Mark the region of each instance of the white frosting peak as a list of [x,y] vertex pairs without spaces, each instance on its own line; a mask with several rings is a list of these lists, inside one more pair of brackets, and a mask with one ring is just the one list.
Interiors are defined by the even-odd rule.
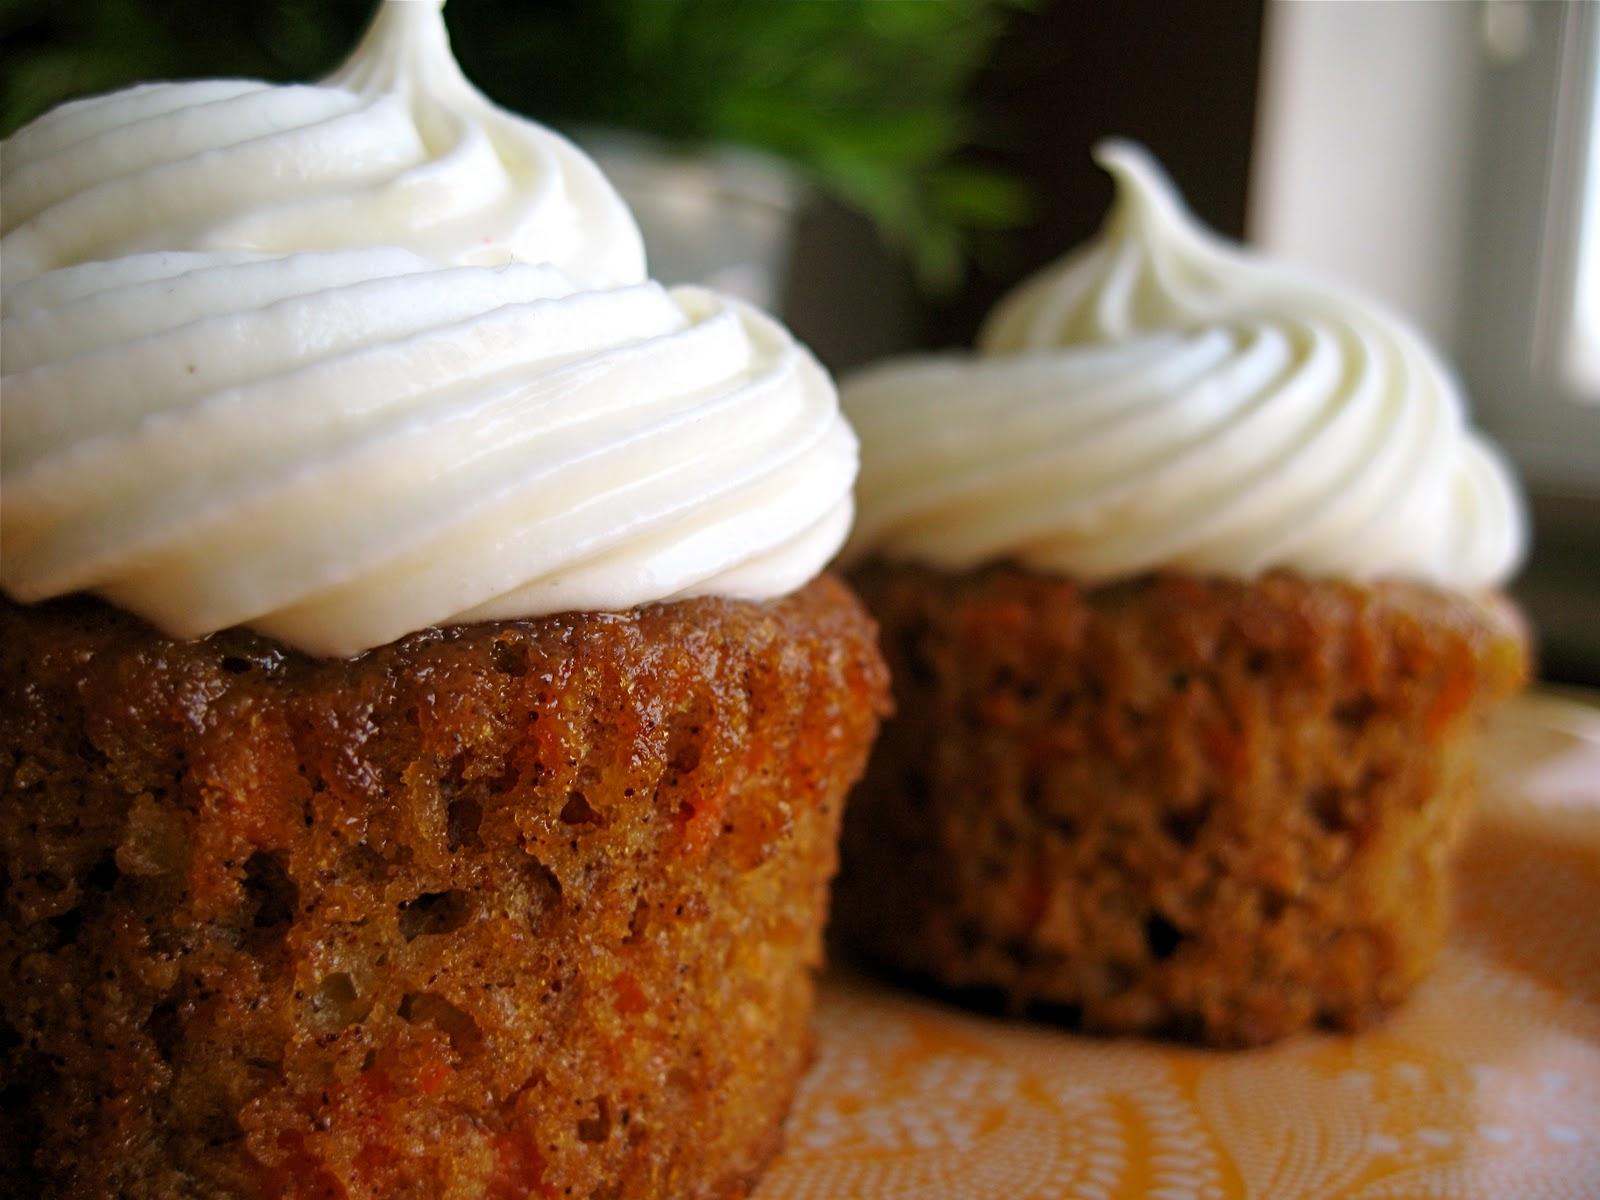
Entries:
[[1314,576],[1405,577],[1466,589],[1492,585],[1507,578],[1523,552],[1524,524],[1515,484],[1496,452],[1466,424],[1464,401],[1447,367],[1403,320],[1346,289],[1225,242],[1196,225],[1155,163],[1135,145],[1109,141],[1095,155],[1117,180],[1117,201],[1097,239],[1031,278],[999,304],[979,336],[980,356],[900,359],[847,380],[844,404],[864,444],[854,551],[962,569],[1004,557],[1092,581],[1119,578],[1166,566],[1239,577],[1283,567]]
[[64,265],[152,251],[240,251],[269,255],[370,245],[399,245],[438,263],[493,265],[510,261],[549,262],[584,287],[636,282],[646,277],[642,240],[628,209],[589,159],[558,134],[494,106],[467,81],[452,57],[439,5],[431,0],[391,0],[381,5],[358,49],[321,85],[276,86],[244,79],[152,84],[59,106],[8,139],[0,171],[5,197],[3,253],[7,283]]
[[849,529],[857,448],[825,372],[775,321],[703,289],[665,289],[646,279],[639,235],[627,209],[587,157],[547,129],[495,109],[467,83],[450,56],[438,3],[388,2],[353,57],[321,87],[279,87],[236,81],[149,85],[57,108],[4,143],[0,411],[0,585],[22,602],[91,590],[184,638],[243,623],[315,654],[351,654],[433,624],[632,606],[699,594],[762,599],[800,587],[830,559]]

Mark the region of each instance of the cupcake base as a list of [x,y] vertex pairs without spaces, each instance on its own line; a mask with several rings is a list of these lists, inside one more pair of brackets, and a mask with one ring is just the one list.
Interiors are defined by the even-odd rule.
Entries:
[[1165,574],[1093,589],[1009,566],[956,575],[910,566],[869,565],[854,581],[880,625],[897,704],[847,813],[834,928],[858,955],[951,989],[999,996],[1012,1010],[1044,1010],[1096,1032],[1167,1034],[1215,1045],[1261,1044],[1316,1023],[1355,1029],[1401,1000],[1427,969],[1441,942],[1448,909],[1448,864],[1472,798],[1474,745],[1484,709],[1521,686],[1527,670],[1524,634],[1510,606],[1404,584],[1353,585],[1276,575],[1248,583]]
[[844,586],[827,578],[772,604],[703,601],[426,631],[346,662],[312,662],[244,632],[177,644],[97,602],[0,607],[0,846],[0,1079],[0,1174],[10,1193],[69,1197],[728,1197],[744,1195],[779,1142],[781,1122],[808,1052],[807,1023],[843,796],[864,761],[887,687],[869,621]]

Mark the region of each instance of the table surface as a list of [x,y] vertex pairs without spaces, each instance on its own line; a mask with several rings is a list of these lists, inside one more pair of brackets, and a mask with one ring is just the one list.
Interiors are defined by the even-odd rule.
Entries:
[[1455,931],[1437,970],[1406,1006],[1377,1029],[1355,1036],[1308,1035],[1263,1050],[1216,1053],[1145,1041],[1089,1039],[1043,1025],[978,1016],[840,972],[824,980],[817,1019],[820,1052],[787,1125],[787,1147],[757,1192],[757,1200],[1085,1200],[1267,1198],[1600,1198],[1600,709],[1552,695],[1531,695],[1508,708],[1489,731],[1481,808],[1463,850]]

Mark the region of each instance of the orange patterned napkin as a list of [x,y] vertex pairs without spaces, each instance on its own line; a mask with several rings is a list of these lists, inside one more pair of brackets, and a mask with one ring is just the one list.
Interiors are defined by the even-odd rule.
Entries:
[[1463,854],[1457,929],[1436,973],[1383,1028],[1357,1036],[1310,1035],[1264,1050],[1221,1054],[1147,1042],[1091,1040],[1038,1025],[985,1019],[852,976],[837,975],[824,985],[818,1018],[819,1056],[787,1126],[787,1148],[758,1191],[757,1200],[1117,1200],[1417,1198],[1600,1198],[1600,712],[1544,696],[1514,704],[1491,732],[1482,810]]

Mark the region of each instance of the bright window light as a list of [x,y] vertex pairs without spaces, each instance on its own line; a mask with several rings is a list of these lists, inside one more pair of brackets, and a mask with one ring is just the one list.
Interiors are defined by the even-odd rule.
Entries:
[[[1573,317],[1569,332],[1567,359],[1576,397],[1584,402],[1600,404],[1600,78],[1593,74],[1588,82],[1588,101],[1584,111],[1587,119],[1581,187],[1578,250],[1574,280]],[[1600,63],[1600,22],[1593,22],[1590,27],[1598,45],[1590,63]]]

